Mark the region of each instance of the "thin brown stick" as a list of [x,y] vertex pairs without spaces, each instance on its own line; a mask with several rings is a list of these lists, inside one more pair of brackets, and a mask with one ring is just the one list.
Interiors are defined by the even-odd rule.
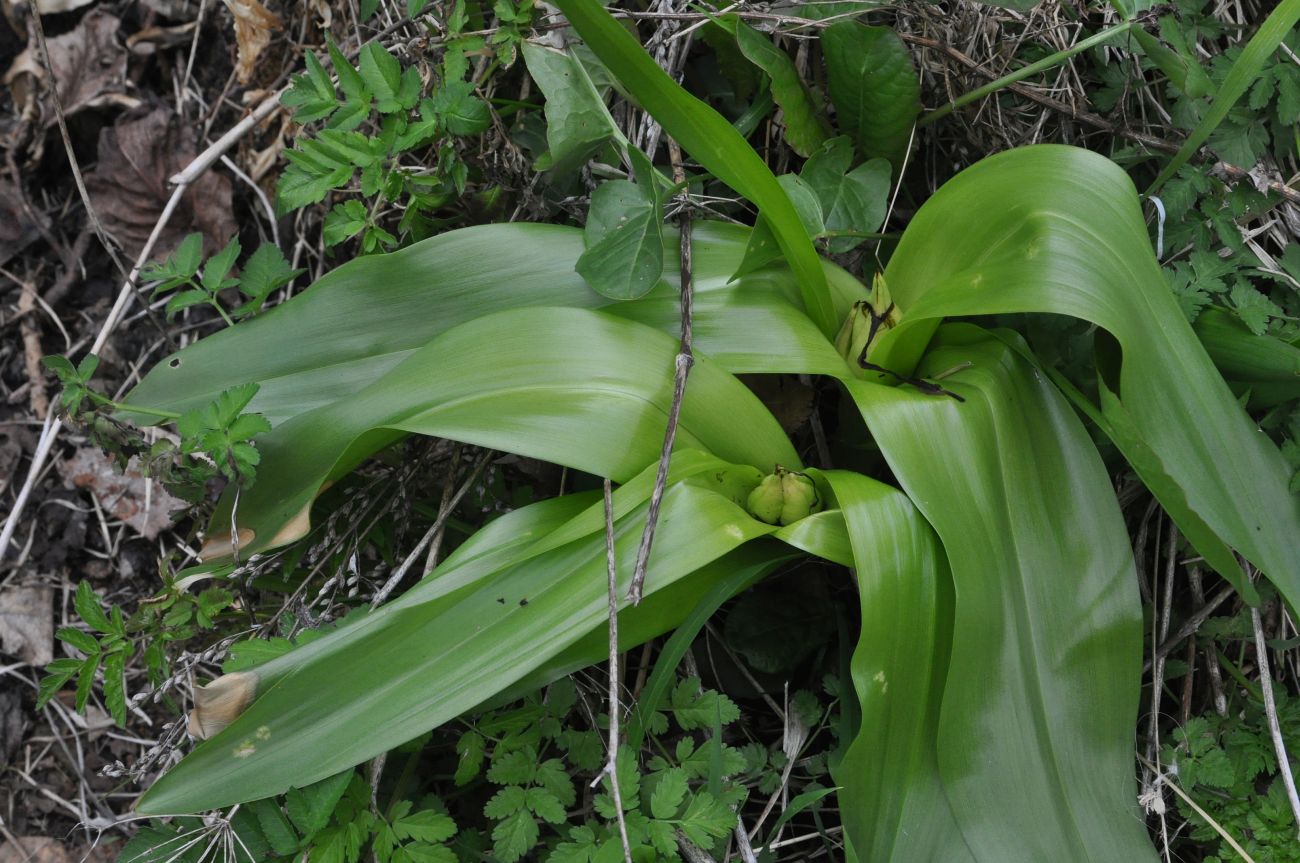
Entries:
[[[1210,683],[1213,706],[1217,714],[1223,717],[1227,717],[1227,703],[1222,680],[1222,673],[1219,665],[1217,652],[1212,645],[1205,651],[1206,659],[1207,673]],[[1195,564],[1188,568],[1188,575],[1194,601],[1202,608],[1207,604],[1205,596],[1201,568]]]
[[[680,221],[681,337],[679,350],[674,363],[674,390],[654,485],[628,594],[630,600],[635,605],[641,601],[649,558],[664,493],[688,375],[694,363],[692,322],[693,306],[692,224],[689,208],[683,208]],[[681,183],[685,180],[681,151],[675,140],[668,138],[675,182]],[[689,196],[684,189],[683,196]]]
[[606,478],[603,485],[608,590],[609,672],[608,713],[609,717],[608,744],[608,755],[604,773],[608,776],[625,863],[632,863],[630,842],[625,819],[617,769],[617,758],[620,742],[620,726],[621,706],[619,692],[618,588],[617,579],[617,564],[614,540],[612,485],[610,479]]

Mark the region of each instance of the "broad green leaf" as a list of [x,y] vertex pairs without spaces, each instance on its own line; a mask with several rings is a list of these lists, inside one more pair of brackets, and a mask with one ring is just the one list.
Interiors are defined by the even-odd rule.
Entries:
[[[1156,860],[1138,811],[1132,767],[1132,725],[1138,709],[1142,653],[1141,610],[1128,535],[1106,471],[1080,420],[1053,386],[1013,349],[971,325],[947,325],[916,371],[929,376],[969,364],[944,379],[943,385],[965,399],[854,380],[845,383],[904,491],[933,527],[947,552],[954,590],[951,645],[937,727],[937,765],[943,788],[964,845],[975,860],[1054,859],[1064,853],[1077,860]],[[961,858],[959,843],[946,853],[914,855],[901,845],[897,860]],[[860,563],[864,592],[869,575]]]
[[638,185],[627,181],[609,181],[598,187],[592,196],[591,212],[586,232],[587,248],[576,264],[577,271],[597,293],[615,300],[637,299],[650,291],[659,280],[664,268],[662,209]]
[[[590,310],[545,308],[501,312],[449,329],[370,385],[337,402],[294,417],[258,440],[263,464],[257,484],[239,493],[238,526],[254,534],[240,543],[246,553],[278,546],[306,534],[310,504],[325,481],[348,473],[365,458],[408,433],[434,435],[534,457],[623,482],[657,459],[673,391],[672,369],[678,343],[671,336],[619,318]],[[694,367],[681,411],[677,446],[708,451],[733,464],[798,465],[799,459],[776,421],[746,386],[702,356]],[[235,497],[230,489],[212,520],[214,534],[229,530]],[[215,544],[209,555],[219,558],[230,554]]]
[[573,174],[610,141],[622,142],[624,137],[614,121],[580,59],[571,52],[561,52],[524,41],[522,51],[529,73],[546,98],[544,110],[547,123],[548,160],[546,169],[561,177]]
[[822,33],[821,44],[826,64],[829,90],[840,128],[853,138],[863,158],[886,158],[896,176],[902,170],[915,121],[920,110],[919,84],[908,49],[899,37],[887,27],[872,27],[850,20],[834,23]]
[[[777,178],[789,196],[806,231],[813,237],[820,237],[826,230],[822,206],[816,193],[803,178],[792,174],[784,174]],[[780,259],[781,253],[775,235],[766,220],[760,216],[752,232],[742,261],[736,272],[736,278],[752,273]]]
[[560,0],[557,4],[586,43],[639,104],[655,118],[701,166],[754,203],[767,218],[796,277],[806,312],[823,334],[832,335],[839,327],[820,262],[794,207],[768,167],[731,124],[706,104],[687,92],[654,62],[632,35],[601,6],[588,0]]
[[[552,534],[532,555],[497,568],[481,557],[455,568],[444,567],[396,601],[258,669],[260,695],[229,728],[205,742],[155,784],[137,806],[140,812],[195,811],[273,795],[364,761],[491,698],[606,623],[605,543],[602,504],[576,517],[575,539],[563,541],[563,530]],[[719,493],[691,482],[674,482],[665,496],[646,593],[651,596],[743,544],[771,531]],[[616,548],[622,596],[631,577],[654,468],[616,492]],[[667,627],[680,620],[684,608],[660,622]],[[629,491],[643,502],[630,507]],[[356,733],[361,721],[370,733]]]
[[[350,395],[375,380],[444,330],[496,311],[540,306],[603,307],[613,302],[593,292],[573,268],[585,249],[580,229],[547,225],[497,224],[452,231],[390,254],[366,256],[342,265],[287,302],[188,347],[160,362],[130,394],[127,402],[181,413],[207,404],[222,391],[249,381],[262,384],[249,408],[277,425],[296,415]],[[791,271],[778,265],[730,283],[741,262],[750,231],[738,226],[703,221],[694,227],[695,346],[733,373],[770,372],[840,374],[844,363],[800,309],[800,288]],[[677,232],[665,227],[663,282],[642,300],[612,304],[610,311],[675,335],[680,327]],[[866,298],[865,288],[842,270],[828,263],[824,265],[836,316],[844,317],[855,300]],[[146,424],[156,419],[127,413],[127,417]]]
[[774,44],[770,38],[739,19],[734,20],[734,32],[738,46],[747,59],[766,73],[770,79],[773,98],[782,111],[786,130],[785,137],[791,148],[804,157],[811,155],[827,137],[823,122],[809,92],[789,55]]
[[861,475],[843,471],[828,471],[823,474],[834,490],[851,545],[862,614],[861,630],[850,668],[861,711],[860,729],[832,773],[837,784],[849,858],[867,863],[916,860],[973,861],[940,783],[936,748],[940,710],[952,636],[952,576],[937,536],[904,493]]
[[[853,231],[868,233],[876,232],[885,218],[890,187],[890,167],[886,160],[875,158],[852,169],[853,151],[847,136],[828,140],[805,164],[800,175],[805,184],[813,191],[819,201],[826,232]],[[844,253],[863,243],[862,239],[850,237],[832,238],[827,245],[831,252]]]
[[[1073,148],[1045,144],[992,156],[952,179],[918,211],[885,270],[886,283],[903,313],[902,324],[882,336],[875,361],[896,372],[907,375],[942,317],[1047,311],[1088,320],[1113,334],[1123,351],[1115,392],[1140,435],[1201,521],[1269,577],[1294,607],[1300,598],[1300,501],[1287,490],[1288,468],[1282,456],[1242,410],[1185,319],[1153,255],[1136,193],[1125,172],[1101,156]],[[1179,524],[1190,538],[1196,536],[1195,526]],[[1177,501],[1167,503],[1177,521]]]

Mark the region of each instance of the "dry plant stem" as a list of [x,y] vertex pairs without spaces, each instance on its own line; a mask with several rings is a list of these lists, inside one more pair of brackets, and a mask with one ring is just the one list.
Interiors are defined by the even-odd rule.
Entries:
[[[452,501],[456,468],[459,463],[462,446],[458,442],[453,449],[450,461],[452,468],[448,475],[438,513],[437,518],[444,521],[448,518],[453,505]],[[423,568],[423,574],[428,575],[437,565],[442,541],[445,534],[445,523],[431,539],[428,553]]]
[[[1174,634],[1162,642],[1154,652],[1155,657],[1162,659],[1166,657],[1185,639],[1189,637],[1198,630],[1200,625],[1229,598],[1235,595],[1235,589],[1230,586],[1226,586],[1217,593],[1211,600],[1196,611],[1176,630]],[[1144,665],[1143,672],[1149,671],[1153,665],[1149,659]]]
[[[89,352],[99,353],[136,292],[135,280],[140,270],[151,257],[153,249],[172,216],[187,186],[195,180],[243,135],[279,107],[279,91],[270,97],[252,113],[197,156],[187,168],[170,179],[176,186],[152,232],[124,283]],[[0,561],[7,555],[12,538],[27,501],[63,425],[61,420],[47,417],[46,425],[33,456],[24,484],[0,532]]]
[[[1222,674],[1218,661],[1217,654],[1212,648],[1205,650],[1207,669],[1215,712],[1222,716],[1227,717],[1227,703],[1223,687]],[[1200,566],[1189,566],[1188,575],[1193,597],[1199,607],[1204,607],[1206,603]]]
[[[641,539],[628,595],[634,605],[639,604],[642,597],[645,578],[656,526],[664,493],[688,375],[694,362],[692,323],[693,293],[692,225],[689,207],[682,210],[680,226],[681,337],[679,350],[674,363],[674,390],[654,486],[649,504],[646,523]],[[675,182],[680,183],[685,179],[680,149],[675,140],[668,140]]]
[[1234,838],[1229,834],[1202,808],[1174,782],[1154,764],[1139,755],[1138,760],[1153,773],[1158,783],[1169,788],[1218,833],[1221,838],[1238,854],[1245,863],[1257,863]]
[[483,456],[451,500],[450,504],[437,517],[416,546],[407,556],[399,567],[389,578],[375,595],[370,604],[371,608],[375,608],[389,597],[413,567],[417,559],[434,538],[443,528],[455,507],[474,484],[492,457],[492,451],[488,451]]
[[609,717],[608,746],[608,757],[604,772],[608,775],[625,863],[632,863],[630,843],[625,819],[617,770],[617,758],[620,742],[619,653],[618,628],[618,592],[611,481],[605,477],[603,487],[608,589],[609,673],[608,713]]
[[[1180,148],[1177,144],[1149,134],[1128,129],[1094,113],[1080,110],[1065,102],[1040,92],[1032,87],[1018,83],[1011,83],[1006,88],[1028,99],[1093,127],[1114,135],[1127,138],[1155,150],[1172,154],[1177,153]],[[945,45],[938,40],[904,33],[900,33],[900,38],[909,43],[940,51],[982,76],[993,79],[995,74],[986,69],[977,61],[955,48]],[[1300,191],[1293,188],[1282,182],[1274,180],[1266,184],[1268,189],[1294,204],[1300,205]],[[1228,178],[1234,181],[1254,182],[1247,170],[1221,162],[1219,166]]]
[[1281,730],[1272,688],[1272,681],[1268,657],[1268,648],[1265,637],[1260,613],[1258,607],[1252,607],[1251,612],[1257,655],[1257,659],[1266,717],[1276,756],[1279,770],[1282,776],[1289,804],[1297,825],[1297,839],[1300,840],[1300,801]]

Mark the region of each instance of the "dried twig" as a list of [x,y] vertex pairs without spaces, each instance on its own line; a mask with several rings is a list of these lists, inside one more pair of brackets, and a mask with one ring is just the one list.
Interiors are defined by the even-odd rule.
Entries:
[[388,598],[414,566],[416,561],[425,549],[442,530],[458,503],[477,481],[479,476],[495,453],[488,451],[480,459],[478,463],[445,508],[441,509],[437,517],[416,546],[407,556],[398,568],[375,595],[370,604],[372,608],[376,607]]
[[[692,246],[692,224],[689,208],[683,208],[680,222],[681,342],[675,359],[674,390],[655,482],[648,509],[646,524],[642,534],[628,596],[634,605],[639,603],[642,597],[649,557],[664,493],[688,375],[694,363],[692,323],[693,281]],[[680,183],[685,179],[680,148],[671,137],[668,142],[672,161],[675,182]]]
[[[1268,648],[1262,624],[1261,616],[1257,607],[1251,607],[1251,618],[1254,631],[1258,666],[1267,722],[1277,759],[1278,769],[1282,777],[1288,800],[1299,831],[1300,827],[1300,801],[1281,730],[1272,688],[1272,680],[1268,657]],[[1296,838],[1300,839],[1300,831]]]
[[622,845],[625,863],[632,863],[630,842],[625,819],[617,769],[617,758],[620,742],[619,651],[618,628],[618,592],[611,481],[606,477],[603,486],[608,587],[609,621],[609,704],[608,757],[604,772],[608,776]]

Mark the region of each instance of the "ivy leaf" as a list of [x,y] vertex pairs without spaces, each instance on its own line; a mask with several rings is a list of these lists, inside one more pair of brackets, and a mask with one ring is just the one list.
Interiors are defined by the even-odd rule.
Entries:
[[663,268],[662,211],[645,188],[626,180],[613,180],[602,184],[594,191],[584,237],[587,248],[576,264],[577,271],[594,290],[606,297],[623,300],[636,299],[648,293],[659,281]]
[[456,80],[445,83],[434,95],[431,101],[433,110],[441,119],[446,129],[454,135],[465,136],[478,134],[486,130],[490,124],[490,112],[486,103],[474,95],[474,87],[469,81]]
[[885,158],[896,175],[905,160],[914,124],[921,107],[919,84],[909,51],[897,34],[887,27],[875,27],[847,20],[832,25],[822,32],[821,45],[827,68],[828,89],[841,127],[855,142],[863,158]]
[[[826,231],[850,230],[871,233],[878,231],[885,217],[890,186],[890,170],[888,162],[882,159],[873,159],[851,170],[853,155],[852,145],[845,136],[827,141],[805,164],[800,175],[816,195],[820,203]],[[844,253],[862,243],[863,239],[851,237],[832,238],[827,246],[832,253]]]

